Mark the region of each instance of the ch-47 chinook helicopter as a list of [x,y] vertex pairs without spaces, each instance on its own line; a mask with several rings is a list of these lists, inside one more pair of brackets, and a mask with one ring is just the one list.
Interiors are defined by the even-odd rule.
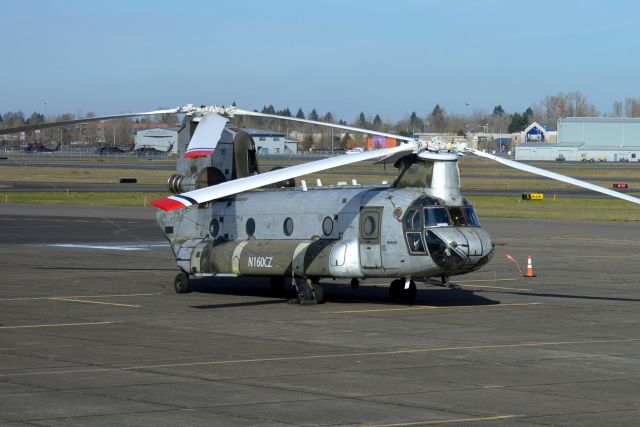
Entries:
[[[151,202],[159,208],[157,220],[171,246],[180,270],[174,281],[176,293],[189,292],[191,278],[211,276],[251,276],[270,277],[273,289],[279,290],[289,279],[295,288],[297,302],[303,304],[324,302],[320,279],[331,278],[350,279],[353,287],[368,278],[387,278],[391,280],[390,295],[393,300],[411,301],[416,295],[415,280],[436,277],[446,286],[450,277],[477,270],[490,261],[495,249],[490,236],[481,226],[472,204],[461,195],[457,161],[460,154],[469,153],[490,159],[512,167],[640,204],[640,199],[569,177],[495,156],[463,146],[454,147],[439,140],[424,141],[408,137],[346,126],[248,111],[230,107],[188,105],[174,109],[91,118],[34,126],[45,127],[122,117],[173,113],[186,115],[178,139],[179,152],[185,155],[177,160],[176,173],[169,178],[168,186],[173,195]],[[249,134],[228,124],[229,118],[243,115],[289,120],[394,138],[403,142],[396,147],[334,157],[271,171],[260,173],[254,142]],[[295,177],[373,159],[394,164],[400,171],[391,185],[360,186],[296,187]],[[33,129],[25,126],[18,130],[0,130],[0,134]]]

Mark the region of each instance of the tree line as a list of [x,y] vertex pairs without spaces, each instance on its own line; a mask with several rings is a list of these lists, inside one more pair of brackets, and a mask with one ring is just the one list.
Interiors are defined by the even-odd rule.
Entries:
[[[425,114],[413,111],[408,116],[394,122],[382,118],[380,114],[369,114],[361,112],[349,121],[335,116],[332,112],[320,113],[314,108],[306,113],[299,107],[295,113],[288,107],[277,109],[272,105],[265,105],[260,111],[267,114],[326,122],[409,136],[419,133],[448,133],[462,136],[478,132],[501,133],[513,133],[522,131],[533,121],[555,128],[559,117],[590,117],[599,115],[597,110],[580,91],[545,96],[539,103],[529,106],[522,111],[508,112],[499,103],[491,110],[475,109],[469,114],[448,113],[443,104],[438,103]],[[344,132],[306,124],[261,117],[239,116],[232,118],[233,125],[240,127],[262,128],[284,133],[288,136],[302,141],[302,149],[308,149],[314,146],[322,148],[348,148],[364,144],[367,135],[350,132]],[[115,139],[119,143],[130,142],[132,123],[159,122],[176,125],[175,115],[163,115],[156,117],[132,119],[118,119],[104,129],[103,136],[107,143]],[[97,138],[97,127],[94,122],[85,125],[45,130],[40,137],[61,142],[78,141],[95,142]],[[64,114],[46,118],[42,113],[35,112],[28,116],[19,111],[0,114],[0,127],[14,127],[51,121],[71,120],[78,117],[72,114]],[[624,100],[614,101],[611,112],[602,115],[613,117],[640,117],[640,98],[629,97]],[[87,113],[84,117],[95,117],[94,113]],[[26,138],[38,138],[32,132]]]

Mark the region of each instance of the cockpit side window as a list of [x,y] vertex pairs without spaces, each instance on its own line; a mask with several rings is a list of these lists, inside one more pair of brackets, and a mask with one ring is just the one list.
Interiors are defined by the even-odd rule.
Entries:
[[451,221],[447,212],[446,208],[442,207],[430,207],[424,209],[424,214],[425,222],[424,220],[425,227],[430,227],[447,226],[451,225]]
[[409,246],[410,252],[413,254],[425,254],[425,248],[421,232],[407,232],[406,235]]
[[470,206],[464,208],[463,209],[468,225],[473,226],[480,226],[480,222],[474,208]]
[[417,210],[412,210],[408,211],[405,217],[405,226],[407,229],[414,230],[419,230],[423,227],[421,227],[421,223],[420,212]]

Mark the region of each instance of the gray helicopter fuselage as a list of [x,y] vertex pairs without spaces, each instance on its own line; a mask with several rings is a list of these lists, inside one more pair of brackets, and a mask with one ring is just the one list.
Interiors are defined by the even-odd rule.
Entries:
[[[452,208],[441,199],[433,196],[434,191],[427,189],[380,186],[339,186],[310,188],[306,192],[299,188],[258,190],[179,211],[158,213],[158,221],[174,249],[178,265],[183,271],[194,276],[219,275],[246,276],[285,276],[350,278],[451,276],[471,271],[487,263],[494,251],[490,236],[479,225],[472,207],[465,201]],[[429,220],[426,212],[432,208],[441,212],[439,223]],[[460,215],[456,225],[454,214]]]

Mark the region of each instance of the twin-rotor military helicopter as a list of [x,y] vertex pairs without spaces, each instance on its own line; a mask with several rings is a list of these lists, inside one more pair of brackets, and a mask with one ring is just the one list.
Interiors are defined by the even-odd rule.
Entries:
[[[429,141],[353,127],[255,112],[229,107],[189,105],[174,109],[89,118],[0,130],[0,134],[107,119],[172,113],[185,115],[178,139],[179,156],[175,174],[169,178],[168,186],[173,195],[151,202],[158,208],[157,221],[171,245],[179,270],[174,282],[176,293],[190,292],[192,278],[211,276],[251,276],[270,277],[273,289],[280,290],[289,280],[296,289],[296,301],[301,304],[322,303],[325,297],[319,280],[329,278],[351,280],[352,287],[369,278],[387,278],[391,280],[390,295],[393,300],[410,301],[417,295],[415,281],[439,277],[445,285],[451,277],[477,270],[489,262],[494,253],[494,242],[481,225],[471,202],[460,193],[458,155],[469,153],[496,161],[508,166],[640,204],[640,199],[579,180],[462,146],[453,147],[439,139]],[[393,138],[402,142],[396,147],[339,156],[261,173],[254,142],[250,135],[228,123],[232,116],[253,116],[288,120]],[[344,185],[308,188],[296,186],[294,178],[362,161],[375,160],[393,164],[400,171],[391,185]]]

